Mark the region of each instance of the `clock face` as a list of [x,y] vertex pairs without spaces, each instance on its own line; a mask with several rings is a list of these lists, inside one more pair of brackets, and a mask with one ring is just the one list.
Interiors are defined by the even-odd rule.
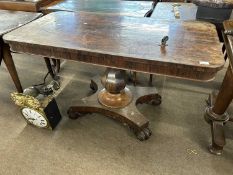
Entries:
[[38,127],[43,128],[47,127],[48,125],[48,123],[45,117],[40,113],[33,109],[29,108],[24,108],[21,110],[22,114],[27,121],[32,124]]

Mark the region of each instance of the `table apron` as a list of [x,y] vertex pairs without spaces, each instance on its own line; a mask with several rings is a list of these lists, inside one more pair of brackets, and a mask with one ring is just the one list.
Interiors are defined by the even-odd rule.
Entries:
[[30,54],[59,59],[72,60],[101,66],[114,68],[128,70],[153,74],[158,74],[180,78],[193,80],[198,81],[209,81],[213,80],[216,74],[222,67],[216,68],[210,68],[200,67],[189,65],[185,65],[173,63],[165,62],[150,60],[139,59],[137,60],[134,58],[120,56],[98,53],[91,53],[85,54],[85,51],[79,51],[70,49],[60,48],[55,48],[46,46],[16,43],[14,43],[7,41],[11,47],[12,51],[20,53],[25,53]]

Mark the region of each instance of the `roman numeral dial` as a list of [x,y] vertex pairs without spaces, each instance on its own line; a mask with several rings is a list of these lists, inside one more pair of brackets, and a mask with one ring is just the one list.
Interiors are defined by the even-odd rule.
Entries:
[[21,110],[22,114],[27,121],[32,124],[38,127],[43,128],[47,127],[48,126],[48,122],[47,121],[43,115],[37,111],[33,109],[29,108],[25,107],[27,108],[24,108]]

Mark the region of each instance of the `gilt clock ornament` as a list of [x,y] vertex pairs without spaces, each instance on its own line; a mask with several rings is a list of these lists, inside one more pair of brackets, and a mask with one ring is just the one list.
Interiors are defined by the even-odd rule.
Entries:
[[23,93],[16,93],[18,92],[11,93],[11,97],[13,101],[14,101],[16,105],[20,106],[21,113],[24,118],[27,122],[28,123],[37,127],[40,128],[54,129],[57,125],[61,119],[61,115],[59,109],[55,100],[52,96],[45,96],[41,94],[36,94],[34,90],[32,90],[33,94],[38,96],[34,97]]

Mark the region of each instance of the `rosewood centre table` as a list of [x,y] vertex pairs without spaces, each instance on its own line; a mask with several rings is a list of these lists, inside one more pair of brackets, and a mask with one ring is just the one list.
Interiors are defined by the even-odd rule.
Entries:
[[22,89],[15,67],[10,51],[10,49],[9,45],[3,42],[2,36],[7,33],[28,23],[40,17],[42,15],[39,13],[26,12],[14,11],[0,10],[0,64],[2,60],[4,61],[7,68],[13,80],[15,85],[18,92],[22,92]]
[[211,125],[212,143],[209,148],[210,152],[219,155],[221,155],[223,150],[224,145],[226,144],[224,130],[224,126],[227,122],[231,121],[232,123],[233,119],[226,111],[231,102],[233,98],[233,44],[233,21],[226,21],[222,24],[224,24],[225,32],[223,35],[224,43],[226,49],[226,53],[229,60],[229,66],[227,70],[221,87],[219,91],[220,92],[213,92],[210,96],[208,101],[208,105],[209,105],[206,109],[206,113],[205,118],[207,122]]
[[56,0],[1,0],[0,3],[0,9],[9,10],[25,11],[34,12],[38,12],[40,9],[42,7]]
[[[143,18],[129,17],[113,15],[87,13],[55,12],[47,15],[4,36],[4,41],[10,45],[12,50],[18,52],[39,55],[52,58],[71,60],[107,67],[106,73],[101,80],[92,79],[91,86],[95,93],[91,96],[80,100],[77,105],[69,108],[68,113],[70,118],[75,118],[88,113],[100,113],[118,120],[127,125],[134,131],[138,139],[142,140],[149,139],[151,132],[148,127],[149,121],[137,110],[136,105],[144,102],[159,105],[161,102],[161,98],[154,87],[142,87],[126,86],[124,76],[125,70],[129,70],[154,74],[159,74],[202,81],[209,81],[213,79],[215,75],[224,65],[224,60],[216,30],[214,25],[206,22],[182,22],[150,20]],[[166,42],[169,36],[169,42]]]

